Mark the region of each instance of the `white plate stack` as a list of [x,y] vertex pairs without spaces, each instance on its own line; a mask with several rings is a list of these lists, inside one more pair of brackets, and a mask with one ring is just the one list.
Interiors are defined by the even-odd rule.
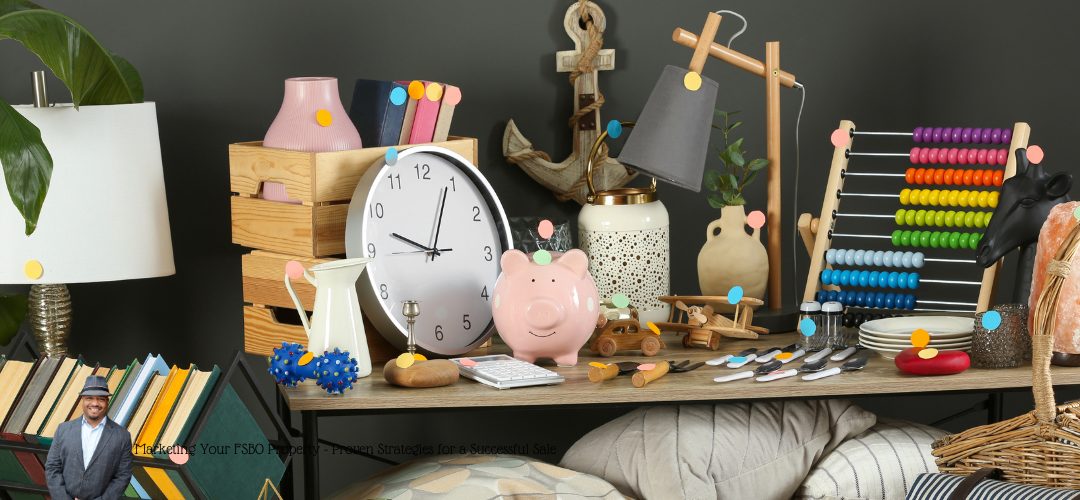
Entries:
[[974,325],[974,318],[950,316],[911,316],[880,319],[867,322],[860,326],[859,343],[866,348],[876,351],[887,359],[892,359],[903,350],[913,347],[911,343],[912,332],[918,329],[923,329],[930,333],[930,341],[928,346],[942,351],[955,350],[968,351],[971,347],[971,341]]

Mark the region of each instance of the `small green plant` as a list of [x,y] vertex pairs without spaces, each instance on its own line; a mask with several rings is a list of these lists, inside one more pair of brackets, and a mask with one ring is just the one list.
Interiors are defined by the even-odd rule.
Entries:
[[744,205],[746,201],[742,192],[770,162],[762,157],[746,161],[747,152],[742,149],[743,138],[732,139],[732,132],[744,122],[738,121],[731,121],[733,116],[740,112],[716,110],[717,121],[722,123],[714,123],[713,128],[721,131],[724,145],[717,149],[722,164],[720,168],[706,170],[704,177],[704,184],[707,190],[711,191],[707,199],[711,207],[718,208],[734,205]]

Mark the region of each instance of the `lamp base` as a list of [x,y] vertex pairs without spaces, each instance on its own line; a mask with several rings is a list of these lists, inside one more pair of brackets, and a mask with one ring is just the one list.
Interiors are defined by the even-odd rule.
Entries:
[[772,333],[783,333],[796,331],[798,318],[798,311],[795,309],[787,309],[771,310],[764,306],[754,311],[752,323],[757,326],[767,328]]
[[68,355],[68,342],[72,320],[72,309],[69,291],[65,284],[36,284],[31,286],[28,299],[27,322],[42,354],[51,357]]

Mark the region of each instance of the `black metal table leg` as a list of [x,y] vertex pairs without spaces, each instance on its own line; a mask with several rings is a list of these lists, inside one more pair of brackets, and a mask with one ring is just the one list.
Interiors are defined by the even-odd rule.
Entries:
[[1000,391],[996,391],[988,393],[987,406],[987,413],[988,423],[991,424],[999,422],[1003,420],[1004,406],[1003,395]]
[[[292,500],[297,497],[295,489],[294,478],[293,461],[290,461],[281,480],[279,489],[286,500]],[[292,428],[291,412],[281,392],[275,387],[276,401],[278,413],[287,430]],[[286,434],[278,437],[280,441],[291,443],[291,435]]]
[[305,498],[309,500],[316,500],[320,498],[319,477],[319,444],[317,414],[313,411],[301,411],[303,431],[303,453]]

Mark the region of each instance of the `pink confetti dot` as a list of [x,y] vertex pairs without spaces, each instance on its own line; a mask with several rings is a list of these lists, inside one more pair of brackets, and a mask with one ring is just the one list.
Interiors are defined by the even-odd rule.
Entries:
[[637,369],[640,371],[646,371],[654,369],[657,366],[653,363],[648,363],[644,364],[640,364]]
[[554,230],[554,224],[549,220],[545,219],[539,222],[538,229],[538,233],[541,238],[545,239],[549,239],[552,237]]
[[299,279],[303,276],[304,272],[304,268],[302,264],[297,261],[290,261],[286,264],[285,269],[286,275],[291,279]]
[[464,366],[472,367],[477,366],[477,362],[471,359],[466,358],[460,360],[460,364]]
[[174,450],[169,453],[169,457],[172,462],[178,465],[184,465],[190,460],[190,456],[184,448],[179,448]]
[[747,224],[754,229],[759,229],[764,226],[766,221],[766,217],[764,213],[760,210],[756,210],[747,215]]
[[830,138],[833,145],[838,148],[847,147],[850,143],[850,135],[847,130],[838,128],[832,133]]
[[1037,164],[1041,163],[1044,157],[1044,153],[1041,147],[1037,145],[1030,145],[1026,151],[1027,157],[1030,163]]

